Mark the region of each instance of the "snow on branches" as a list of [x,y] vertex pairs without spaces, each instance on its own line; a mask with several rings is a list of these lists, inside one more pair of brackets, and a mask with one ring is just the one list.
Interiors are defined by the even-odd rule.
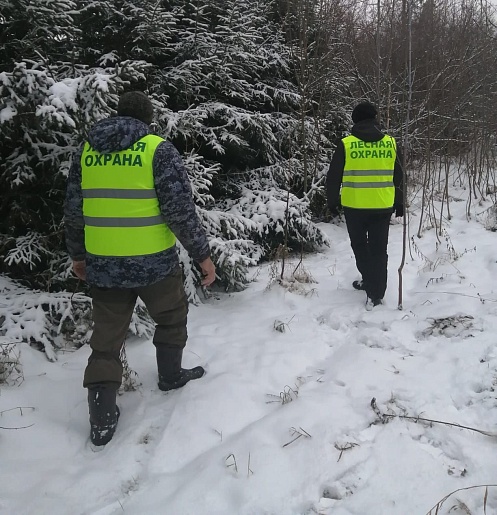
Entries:
[[[57,361],[57,351],[66,347],[79,347],[88,342],[92,333],[91,312],[91,298],[84,293],[58,292],[45,292],[26,288],[5,278],[0,278],[0,292],[2,299],[0,306],[0,319],[1,323],[0,334],[2,341],[25,343],[44,351],[50,361]],[[132,317],[129,332],[134,335],[150,338],[154,332],[155,325],[150,319],[142,302],[138,302]]]

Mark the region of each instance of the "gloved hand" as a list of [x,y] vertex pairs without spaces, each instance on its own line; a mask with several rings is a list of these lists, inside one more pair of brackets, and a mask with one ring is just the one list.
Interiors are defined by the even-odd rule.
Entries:
[[394,206],[395,214],[396,217],[403,217],[404,215],[404,205],[400,204]]

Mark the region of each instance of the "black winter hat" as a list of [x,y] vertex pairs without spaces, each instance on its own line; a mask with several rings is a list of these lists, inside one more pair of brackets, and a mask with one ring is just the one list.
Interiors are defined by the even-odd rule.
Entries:
[[361,102],[353,109],[352,114],[352,119],[355,124],[363,120],[370,119],[375,119],[377,115],[377,111],[375,107],[371,103],[367,102]]
[[135,118],[149,125],[152,123],[154,115],[154,108],[150,100],[146,94],[140,91],[125,92],[120,98],[117,107],[117,112],[118,116],[127,116]]

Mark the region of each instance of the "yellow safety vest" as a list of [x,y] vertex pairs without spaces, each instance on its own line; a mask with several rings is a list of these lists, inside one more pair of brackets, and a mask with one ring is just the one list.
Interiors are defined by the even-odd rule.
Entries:
[[385,135],[380,141],[366,142],[354,136],[350,136],[343,138],[345,153],[345,162],[341,193],[341,206],[361,209],[383,209],[393,207],[395,194],[393,178],[396,156],[396,143],[393,137]]
[[160,211],[159,203],[155,189],[153,173],[153,160],[156,148],[164,139],[154,135],[146,135],[127,150],[103,154],[92,149],[89,143],[85,143],[81,158],[82,177],[83,211],[85,226],[85,241],[86,251],[90,254],[100,256],[129,257],[158,253],[174,246],[176,238],[164,221]]

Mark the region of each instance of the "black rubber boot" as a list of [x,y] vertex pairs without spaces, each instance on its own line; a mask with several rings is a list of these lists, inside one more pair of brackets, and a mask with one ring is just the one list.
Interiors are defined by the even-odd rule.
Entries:
[[103,385],[95,385],[88,389],[88,400],[90,419],[90,424],[91,428],[90,437],[92,444],[96,446],[102,446],[108,443],[112,438],[115,432],[120,414],[119,409],[116,404],[116,388]]
[[357,290],[361,290],[362,291],[366,289],[363,280],[354,280],[352,284],[353,288]]
[[156,347],[156,352],[159,380],[158,386],[160,390],[167,391],[179,388],[183,386],[188,382],[202,377],[205,373],[204,367],[198,366],[191,369],[181,368],[182,357],[183,349],[177,347],[160,345]]
[[368,297],[366,303],[366,310],[371,311],[373,308],[383,304],[383,299],[372,299]]

